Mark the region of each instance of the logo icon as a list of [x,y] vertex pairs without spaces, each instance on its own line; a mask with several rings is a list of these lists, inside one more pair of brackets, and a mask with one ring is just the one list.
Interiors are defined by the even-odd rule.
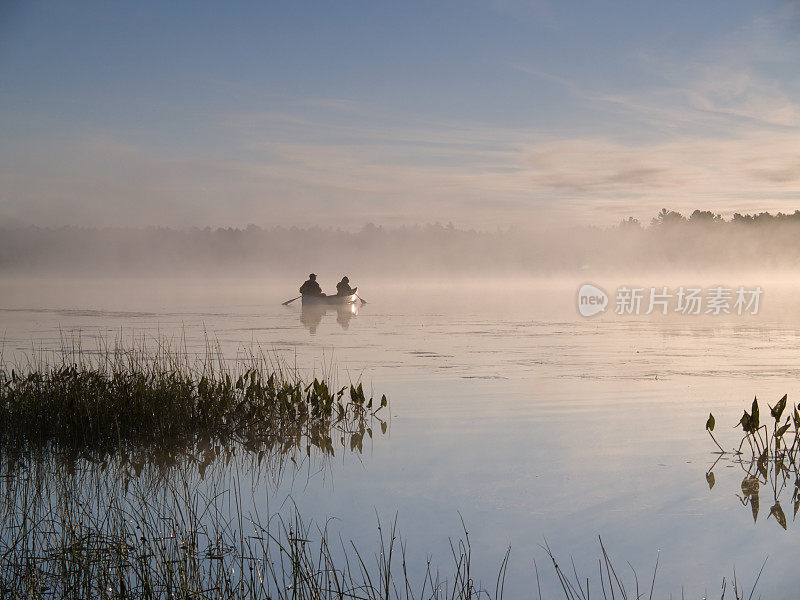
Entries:
[[581,315],[585,317],[591,317],[605,311],[608,305],[608,296],[603,290],[596,286],[591,284],[584,284],[579,288],[577,300],[578,300],[578,310]]

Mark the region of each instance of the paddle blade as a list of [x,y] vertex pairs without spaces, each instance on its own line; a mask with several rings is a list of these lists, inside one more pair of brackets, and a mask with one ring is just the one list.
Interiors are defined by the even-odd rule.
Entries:
[[298,296],[298,297],[293,298],[282,303],[283,306],[287,306],[288,305],[292,302],[300,298],[302,296]]

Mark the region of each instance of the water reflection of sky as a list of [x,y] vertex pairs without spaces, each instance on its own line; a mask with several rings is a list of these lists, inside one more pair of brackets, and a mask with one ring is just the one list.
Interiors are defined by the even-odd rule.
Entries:
[[290,495],[304,514],[319,518],[334,515],[343,536],[374,546],[376,513],[386,520],[398,515],[400,528],[419,561],[429,552],[448,560],[447,537],[459,535],[461,513],[469,529],[479,573],[485,579],[492,577],[507,545],[513,550],[506,590],[510,598],[532,584],[534,557],[549,576],[539,544],[545,539],[562,558],[573,555],[580,570],[595,576],[599,534],[621,567],[629,560],[646,580],[660,550],[659,582],[663,592],[713,593],[735,565],[738,578],[749,584],[768,554],[769,561],[759,588],[765,597],[784,597],[800,583],[794,567],[800,540],[790,514],[786,533],[768,515],[771,498],[762,499],[758,523],[737,499],[743,473],[732,465],[717,465],[714,490],[709,490],[704,473],[716,457],[703,427],[709,411],[715,412],[720,442],[730,447],[738,441],[732,428],[754,394],[771,403],[788,391],[790,400],[800,401],[798,346],[799,320],[787,320],[793,309],[792,294],[766,291],[763,314],[755,318],[617,318],[610,314],[586,321],[575,314],[572,287],[547,291],[515,288],[488,300],[470,288],[410,295],[400,288],[371,290],[367,304],[344,320],[335,306],[314,317],[314,335],[300,306],[283,307],[280,289],[192,285],[188,292],[150,284],[91,282],[85,285],[2,281],[0,320],[6,360],[34,348],[57,347],[60,338],[80,330],[86,347],[98,336],[157,334],[186,338],[187,347],[201,349],[205,330],[229,353],[257,344],[306,370],[326,371],[333,363],[341,381],[361,376],[378,393],[391,397],[392,418],[389,435],[375,440],[358,460],[338,455],[322,477],[282,478],[280,486],[261,486],[258,500],[277,507]]

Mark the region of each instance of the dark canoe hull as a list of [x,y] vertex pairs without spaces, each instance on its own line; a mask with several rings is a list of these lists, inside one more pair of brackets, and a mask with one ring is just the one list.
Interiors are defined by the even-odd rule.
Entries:
[[302,298],[302,302],[304,306],[326,306],[347,305],[355,303],[357,299],[356,293],[358,288],[354,288],[353,294],[344,296],[325,296],[303,295]]

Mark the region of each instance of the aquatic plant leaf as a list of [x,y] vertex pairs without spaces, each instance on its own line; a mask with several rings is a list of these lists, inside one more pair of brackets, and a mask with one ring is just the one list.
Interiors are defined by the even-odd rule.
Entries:
[[750,433],[751,419],[750,415],[745,411],[744,411],[739,423],[742,427],[743,431],[746,433]]
[[793,418],[794,424],[796,429],[800,429],[800,414],[798,411],[797,407],[794,407],[792,418]]
[[759,429],[759,410],[757,401],[757,397],[754,397],[751,412],[751,417],[750,422],[752,433]]
[[709,413],[709,415],[708,419],[706,423],[706,429],[709,431],[713,431],[715,426],[715,421],[714,417],[712,413]]
[[381,400],[381,407],[386,407],[388,403],[386,396],[383,394]]
[[757,468],[766,478],[767,474],[766,469],[768,457],[768,449],[765,447],[763,451],[759,457],[757,463]]
[[710,490],[714,487],[715,481],[715,476],[713,472],[709,471],[706,475],[706,479]]
[[787,422],[775,432],[774,436],[776,437],[774,438],[782,438],[782,437],[786,432],[789,429],[790,425],[789,419],[787,417]]
[[744,495],[748,497],[758,494],[759,488],[759,481],[757,477],[753,476],[746,476],[743,480],[741,484],[741,489]]
[[771,415],[776,421],[780,420],[782,413],[786,406],[787,400],[787,393],[778,402],[775,407],[771,408]]
[[386,434],[387,428],[387,423],[385,422],[381,422],[381,430],[382,434]]
[[756,524],[759,510],[759,497],[757,493],[750,497],[750,501],[752,513],[754,520]]
[[769,517],[774,515],[777,521],[782,527],[785,531],[787,529],[787,525],[786,518],[778,500],[775,505],[771,506]]
[[796,517],[798,512],[798,510],[800,507],[800,497],[797,497],[794,502],[794,506],[793,517],[797,518]]

